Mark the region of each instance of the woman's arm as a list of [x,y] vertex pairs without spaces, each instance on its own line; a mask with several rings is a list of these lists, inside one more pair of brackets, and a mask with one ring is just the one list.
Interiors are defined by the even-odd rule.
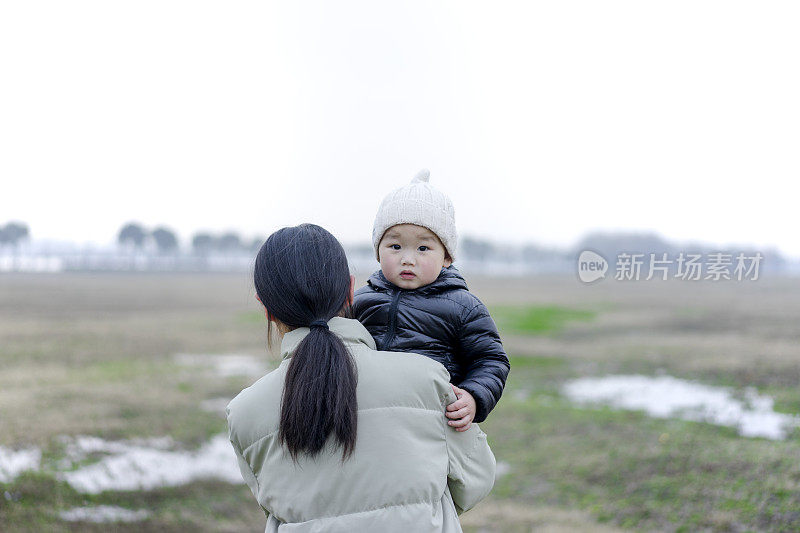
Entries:
[[458,432],[448,426],[446,432],[449,460],[448,484],[458,515],[470,509],[489,494],[495,481],[496,460],[487,442],[486,434],[481,431],[477,424],[473,424],[469,429],[463,432]]
[[[496,460],[488,444],[486,434],[482,432],[477,424],[473,424],[467,431],[459,432],[447,424],[448,418],[442,417],[448,456],[448,486],[458,515],[470,509],[489,494],[494,484],[496,465]],[[456,397],[448,381],[449,375],[442,365],[437,381],[437,385],[443,405],[447,406],[455,401]]]
[[[257,479],[253,472],[252,468],[245,458],[240,447],[233,433],[230,420],[230,412],[229,407],[226,410],[226,415],[228,418],[228,425],[229,439],[232,445],[242,477],[254,496],[257,502],[259,502],[258,497],[259,488]],[[259,503],[259,505],[268,518],[271,514]]]

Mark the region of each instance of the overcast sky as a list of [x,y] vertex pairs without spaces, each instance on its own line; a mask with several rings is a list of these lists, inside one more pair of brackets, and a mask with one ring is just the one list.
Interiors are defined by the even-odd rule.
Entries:
[[670,239],[771,246],[800,257],[797,213],[800,167],[800,6],[797,2],[676,1],[666,2],[378,2],[293,2],[106,1],[4,2],[0,4],[0,222],[26,221],[34,238],[109,243],[127,221],[172,227],[185,243],[196,230],[239,230],[247,239],[305,221],[321,224],[346,243],[368,241],[380,198],[424,167],[431,169],[431,183],[449,194],[454,202],[459,233],[503,241],[571,245],[587,232],[599,229],[653,230]]

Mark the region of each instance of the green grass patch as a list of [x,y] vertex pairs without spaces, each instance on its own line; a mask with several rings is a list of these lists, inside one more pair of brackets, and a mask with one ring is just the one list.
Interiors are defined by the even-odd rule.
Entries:
[[796,415],[800,415],[800,392],[796,387],[788,388],[768,387],[763,389],[759,389],[759,393],[767,395],[774,399],[774,404],[773,409],[777,412]]
[[563,368],[568,364],[563,358],[548,356],[513,356],[513,355],[508,358],[513,368],[521,367],[522,368],[543,370],[544,369],[556,369]]
[[504,306],[494,307],[491,312],[500,329],[505,332],[529,334],[544,334],[560,331],[566,323],[572,321],[586,321],[591,320],[597,315],[594,311],[574,309],[553,305],[546,306]]
[[192,447],[199,446],[215,435],[227,430],[226,422],[218,414],[203,411],[199,409],[187,409],[182,412],[174,411],[150,411],[138,408],[134,405],[121,406],[118,416],[124,423],[117,427],[98,431],[98,436],[110,440],[122,440],[145,436],[150,437],[157,437],[163,435],[169,435],[177,441]]
[[235,315],[235,322],[241,324],[246,324],[250,325],[255,324],[262,324],[266,325],[266,318],[264,312],[258,311],[248,311],[246,312],[240,312]]
[[83,382],[93,384],[113,382],[127,382],[131,380],[142,380],[151,377],[157,377],[167,373],[175,373],[181,370],[181,367],[167,360],[154,360],[150,358],[118,358],[90,362],[72,369],[71,372],[75,375],[74,379],[79,379]]

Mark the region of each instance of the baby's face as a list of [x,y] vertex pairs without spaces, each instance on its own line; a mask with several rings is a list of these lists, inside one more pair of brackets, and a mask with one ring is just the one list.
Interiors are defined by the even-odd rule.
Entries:
[[384,234],[378,246],[381,269],[385,277],[393,284],[404,289],[415,289],[429,284],[437,279],[442,267],[449,267],[451,262],[441,241],[435,234],[426,228],[412,224],[400,224],[390,227]]

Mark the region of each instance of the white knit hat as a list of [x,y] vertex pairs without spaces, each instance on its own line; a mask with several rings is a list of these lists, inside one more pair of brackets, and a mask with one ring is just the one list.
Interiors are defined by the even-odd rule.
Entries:
[[430,173],[427,169],[423,169],[414,177],[410,183],[391,192],[383,199],[376,216],[373,229],[373,243],[377,258],[379,259],[378,249],[380,241],[387,229],[395,225],[405,223],[418,225],[427,228],[438,236],[452,260],[454,261],[457,242],[457,238],[453,204],[446,195],[429,184]]

